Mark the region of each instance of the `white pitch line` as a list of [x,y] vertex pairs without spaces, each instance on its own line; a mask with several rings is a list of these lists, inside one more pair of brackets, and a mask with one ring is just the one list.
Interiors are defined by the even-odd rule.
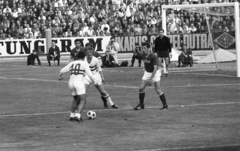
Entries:
[[[50,115],[62,114],[71,113],[68,111],[63,111],[61,112],[54,112],[38,113],[22,114],[7,114],[9,115],[0,114],[0,118],[7,117],[16,117],[33,116]],[[186,107],[203,106],[208,106],[212,105],[210,106],[217,105],[233,105],[240,104],[240,102],[225,102],[223,103],[217,102],[215,103],[198,104],[181,105],[173,105],[169,106],[169,108]],[[130,107],[115,109],[99,109],[93,110],[97,112],[111,111],[128,110],[133,110],[133,108],[129,105]],[[145,109],[152,109],[161,108],[158,106],[149,106],[145,107]],[[84,111],[86,111],[85,109]]]
[[[57,80],[46,80],[40,79],[26,78],[10,78],[4,77],[0,77],[0,79],[13,80],[20,80],[31,81],[35,81],[48,82],[59,82],[59,80],[55,79]],[[61,81],[64,82],[68,82],[66,81]]]
[[227,145],[222,145],[208,146],[204,146],[188,147],[182,147],[168,148],[154,149],[150,149],[136,150],[139,151],[167,151],[182,150],[190,150],[194,149],[192,150],[197,149],[209,149],[213,148],[211,149],[222,147],[232,147],[237,146],[235,147],[240,147],[240,144],[225,144]]
[[[199,87],[213,87],[230,86],[240,86],[240,83],[229,84],[225,84],[224,83],[220,84],[211,84],[195,85],[190,85],[192,84],[184,85],[168,86],[163,86],[166,87],[180,88],[184,88]],[[12,78],[4,77],[0,77],[0,79],[11,80],[19,80],[32,81],[49,82],[57,82],[61,83],[62,82],[66,83],[69,81],[58,81],[58,79],[54,80],[41,79],[27,78]],[[135,89],[139,89],[139,87],[133,86],[116,85],[106,85],[108,84],[104,85],[104,86],[109,87],[124,88]],[[152,88],[154,87],[149,87]]]
[[[235,77],[236,79],[236,76],[227,75],[221,74],[212,74],[198,73],[192,73],[190,74],[198,75],[212,76],[218,77],[216,76],[225,77]],[[181,74],[188,74],[190,73],[178,73]]]

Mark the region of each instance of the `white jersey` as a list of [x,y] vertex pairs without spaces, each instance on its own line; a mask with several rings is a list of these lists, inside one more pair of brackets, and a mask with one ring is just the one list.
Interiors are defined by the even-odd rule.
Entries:
[[92,55],[92,59],[90,63],[88,61],[86,56],[84,60],[84,61],[88,64],[90,69],[93,74],[100,73],[98,72],[103,70],[102,69],[99,62],[98,58],[97,58],[93,56]]
[[60,73],[63,73],[70,72],[70,76],[69,83],[71,82],[82,83],[84,82],[84,76],[87,75],[90,77],[93,77],[93,75],[90,69],[88,64],[85,61],[81,60],[78,60],[71,62],[60,71]]
[[[90,69],[94,76],[95,80],[95,84],[97,85],[101,85],[102,83],[102,79],[99,71],[102,71],[101,66],[100,66],[98,58],[97,58],[93,56],[92,55],[92,59],[90,63],[87,61],[87,57],[85,57],[84,61],[88,64]],[[85,76],[85,78],[84,82],[86,85],[90,85],[94,83],[90,80],[89,76]]]

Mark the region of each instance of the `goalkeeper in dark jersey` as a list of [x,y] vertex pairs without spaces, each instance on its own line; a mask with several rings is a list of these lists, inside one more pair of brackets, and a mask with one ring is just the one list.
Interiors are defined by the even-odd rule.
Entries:
[[155,90],[159,96],[159,97],[162,102],[163,106],[161,109],[163,110],[167,110],[168,108],[168,106],[166,100],[165,95],[161,89],[160,87],[161,73],[160,65],[159,64],[158,59],[155,54],[151,52],[151,48],[150,43],[143,43],[142,46],[142,60],[144,61],[144,65],[145,71],[143,76],[141,82],[139,89],[139,104],[133,109],[135,110],[144,109],[145,88],[154,84]]

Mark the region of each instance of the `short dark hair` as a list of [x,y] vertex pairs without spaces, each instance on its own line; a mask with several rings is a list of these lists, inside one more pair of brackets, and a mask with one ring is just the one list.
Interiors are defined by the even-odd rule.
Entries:
[[147,48],[151,48],[149,47],[151,46],[149,42],[145,42],[141,44],[143,45],[141,46],[147,46]]
[[77,55],[77,58],[80,59],[84,59],[86,55],[85,52],[81,51],[79,51]]
[[84,46],[88,47],[93,48],[93,44],[90,42],[89,42]]
[[159,31],[163,31],[164,33],[164,29],[160,29]]
[[80,42],[81,45],[81,41],[78,39],[76,39],[75,41],[75,45],[77,42]]
[[112,40],[113,39],[114,41],[115,37],[113,36],[109,39]]

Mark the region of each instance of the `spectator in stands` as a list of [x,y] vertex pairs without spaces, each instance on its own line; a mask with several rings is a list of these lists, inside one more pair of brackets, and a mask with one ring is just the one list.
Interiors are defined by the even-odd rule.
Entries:
[[206,33],[207,31],[206,27],[202,25],[201,26],[199,32],[200,33]]
[[103,21],[103,25],[102,23],[101,28],[102,31],[107,30],[107,32],[110,32],[110,28],[109,23],[108,25],[105,19]]
[[175,33],[179,34],[183,33],[183,30],[181,26],[177,26],[176,29]]
[[230,31],[235,31],[235,27],[234,22],[231,22],[230,29]]
[[223,30],[225,32],[229,32],[230,31],[228,27],[226,25]]
[[2,39],[4,38],[4,34],[2,29],[0,27],[0,40],[4,40],[6,39]]
[[186,33],[191,33],[191,31],[188,26],[184,23],[182,32],[188,34]]
[[191,32],[191,33],[195,33],[197,30],[197,29],[194,24],[195,23],[191,23],[190,27],[189,28]]
[[107,29],[109,28],[104,28],[103,32],[103,36],[111,36],[111,34],[109,30]]
[[184,5],[185,5],[189,4],[188,0],[185,0],[181,3]]
[[7,6],[3,9],[3,13],[6,13],[4,14],[9,13],[11,14],[12,12],[11,7],[10,9],[9,5],[5,5]]
[[135,35],[141,35],[142,33],[142,27],[141,29],[140,24],[136,24],[134,30]]
[[[73,27],[76,19],[81,24],[86,22],[88,27],[92,26],[94,31],[98,29],[98,25],[102,25],[102,31],[104,31],[104,24],[109,25],[108,32],[101,32],[101,35],[108,35],[112,34],[117,35],[124,32],[118,32],[122,29],[125,33],[128,31],[127,35],[141,34],[135,30],[139,23],[141,28],[143,28],[143,24],[147,23],[148,28],[150,28],[150,33],[154,30],[151,28],[155,25],[156,30],[162,28],[161,11],[161,5],[166,3],[162,1],[150,0],[134,0],[128,1],[124,0],[99,0],[101,1],[93,0],[89,1],[85,0],[84,1],[64,0],[55,0],[51,2],[49,0],[39,1],[29,0],[25,1],[21,0],[13,1],[6,1],[4,5],[0,5],[0,22],[5,21],[11,18],[15,21],[10,21],[10,24],[16,23],[18,27],[22,26],[26,29],[26,24],[29,24],[29,28],[33,28],[35,22],[39,27],[42,37],[45,37],[43,26],[55,30],[56,24],[61,28],[63,28],[59,34],[54,33],[54,36],[59,37],[64,36],[74,36],[79,35]],[[192,23],[196,26],[197,30],[195,33],[199,33],[201,26],[197,24],[200,23],[206,27],[205,19],[203,14],[186,11],[186,10],[174,9],[167,11],[167,24],[168,28],[167,33],[175,33],[179,26],[183,28],[186,26],[190,28],[190,24]],[[230,28],[233,18],[229,16],[224,17],[219,17],[211,19],[211,24],[218,20],[219,24],[212,29],[217,29],[220,24],[224,29],[226,25],[232,31],[236,30],[234,26]],[[233,13],[233,9],[229,7],[222,8],[213,8],[212,10],[219,13],[228,14]],[[185,0],[174,2],[172,4],[178,4],[179,2],[183,4],[188,4],[189,2]],[[13,30],[10,26],[5,27],[13,33]],[[200,1],[195,0],[195,2],[190,1],[190,3],[199,3]],[[31,29],[35,38],[36,37],[34,33],[35,29]],[[207,4],[207,0],[203,0],[203,4]],[[184,33],[189,33],[189,31],[183,29]],[[61,25],[66,22],[66,28]],[[221,0],[217,2],[226,2]],[[88,36],[92,34],[87,34],[84,36]],[[45,21],[47,17],[49,21]],[[186,25],[182,25],[184,21]],[[129,24],[131,28],[127,28]],[[67,31],[69,27],[71,31]],[[50,21],[53,25],[49,24]],[[210,2],[215,2],[214,0]]]
[[38,55],[38,51],[40,48],[39,46],[37,50],[36,49],[34,50],[33,51],[30,55],[28,55],[27,59],[27,63],[28,67],[30,65],[35,65],[35,60],[36,58],[40,67],[41,63],[41,62]]
[[186,66],[190,65],[191,68],[193,66],[193,62],[192,51],[188,49],[187,48],[186,44],[183,44],[182,51],[178,58],[178,63],[179,63],[178,67],[186,67]]
[[14,39],[11,37],[11,34],[7,34],[6,39],[7,40],[11,41],[12,40]]
[[60,64],[60,50],[58,46],[57,46],[55,41],[53,39],[52,44],[52,45],[49,49],[49,51],[47,57],[48,62],[49,66],[53,65],[51,63],[51,61],[54,61],[54,64],[57,59],[57,66],[61,65]]

